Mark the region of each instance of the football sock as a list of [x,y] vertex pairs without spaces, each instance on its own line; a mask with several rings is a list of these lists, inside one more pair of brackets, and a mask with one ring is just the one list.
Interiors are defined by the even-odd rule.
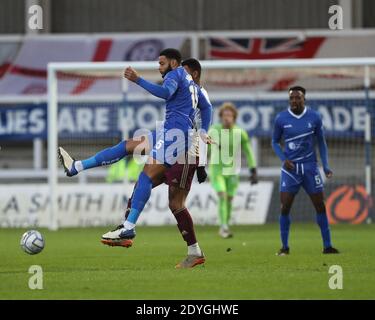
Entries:
[[78,172],[85,170],[83,168],[82,161],[76,161],[72,163],[74,164],[73,165],[74,167],[77,171]]
[[316,214],[316,221],[320,228],[323,241],[324,248],[331,247],[331,239],[329,225],[326,213],[324,212],[322,213],[320,213]]
[[114,146],[103,150],[99,152],[93,156],[87,159],[80,161],[75,161],[75,167],[78,172],[87,169],[100,166],[107,165],[114,163],[127,156],[126,145],[126,141],[122,141]]
[[129,215],[131,207],[132,198],[130,197],[128,200],[127,207],[125,211],[125,221],[126,221]]
[[232,200],[231,202],[228,198],[227,203],[227,223],[229,223],[231,217],[232,211]]
[[[137,185],[137,181],[134,186],[133,191],[131,196],[128,200],[127,204],[127,208],[126,208],[124,217],[126,221],[128,217],[130,212],[132,200],[133,194],[134,196],[134,191]],[[153,187],[151,188],[157,187],[153,185]]]
[[126,220],[123,225],[125,229],[130,230],[134,228],[135,228],[136,225],[135,224],[130,222],[127,220]]
[[137,184],[135,188],[131,203],[131,207],[130,212],[126,220],[132,223],[136,224],[137,220],[145,205],[149,199],[151,194],[152,186],[152,180],[142,171],[139,176]]
[[132,199],[134,195],[135,190],[137,186],[137,182],[136,182],[133,188],[132,194],[130,198],[129,198],[127,203],[127,207],[125,211],[125,221],[126,221],[129,215],[131,208],[132,203]]
[[196,244],[193,244],[189,246],[188,247],[188,255],[202,256],[202,252],[200,248],[198,243],[194,243]]
[[290,215],[288,214],[281,214],[279,219],[280,229],[280,235],[281,237],[282,245],[284,249],[289,248],[288,241],[290,225],[291,221],[290,220]]
[[184,240],[187,244],[189,246],[193,245],[197,242],[194,229],[193,221],[189,212],[186,208],[182,208],[173,212],[173,214],[177,222],[177,226]]
[[228,223],[228,203],[226,195],[225,197],[219,196],[219,212],[220,224],[223,225],[227,225]]

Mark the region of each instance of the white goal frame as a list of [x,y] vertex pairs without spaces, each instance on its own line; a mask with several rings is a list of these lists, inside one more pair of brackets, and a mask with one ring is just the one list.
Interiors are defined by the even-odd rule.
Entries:
[[[58,230],[58,169],[57,164],[58,130],[56,130],[58,124],[57,117],[58,111],[57,72],[75,72],[79,70],[112,71],[124,70],[129,64],[137,70],[156,70],[158,66],[157,62],[52,62],[48,64],[48,173],[48,182],[50,193],[50,229],[54,230]],[[352,67],[356,66],[363,69],[363,78],[365,91],[368,99],[370,90],[370,66],[375,66],[375,58],[332,58],[310,59],[259,60],[223,60],[201,61],[202,69],[244,69],[291,68],[318,67],[341,67],[345,66]],[[367,113],[366,122],[365,138],[366,154],[365,177],[365,184],[367,193],[370,197],[372,193],[371,186],[372,173],[371,168],[371,120],[370,113]],[[126,81],[124,81],[124,89],[126,86]]]

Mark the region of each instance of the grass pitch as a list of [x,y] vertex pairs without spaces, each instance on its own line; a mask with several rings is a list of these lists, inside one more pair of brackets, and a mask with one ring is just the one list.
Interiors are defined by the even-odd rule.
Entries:
[[[0,234],[0,299],[375,299],[375,225],[363,225],[355,226],[343,225],[331,227],[334,245],[343,252],[338,255],[322,255],[321,241],[319,229],[316,225],[294,223],[291,228],[291,256],[278,257],[274,254],[280,248],[278,226],[274,225],[233,227],[235,238],[224,240],[218,237],[216,227],[197,227],[197,233],[199,242],[207,257],[206,264],[189,270],[175,270],[174,265],[186,255],[186,247],[176,227],[138,227],[136,239],[133,248],[107,247],[99,242],[101,234],[109,228],[65,229],[56,232],[40,229],[46,240],[46,246],[43,252],[31,257],[19,249],[19,241],[24,229],[1,229]],[[43,269],[43,290],[29,290],[28,281],[31,275],[27,271],[31,265],[40,265]],[[343,290],[331,290],[327,284],[331,275],[328,271],[331,265],[340,265],[343,270]]]

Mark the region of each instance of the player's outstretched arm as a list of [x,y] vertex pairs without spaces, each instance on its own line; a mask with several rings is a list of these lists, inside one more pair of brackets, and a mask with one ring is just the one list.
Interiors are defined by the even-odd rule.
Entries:
[[318,144],[318,147],[323,167],[324,172],[327,178],[331,178],[333,174],[332,170],[329,168],[328,159],[328,150],[325,138],[323,126],[321,118],[319,118],[319,120],[316,131],[316,135]]
[[124,70],[124,77],[129,80],[137,84],[153,95],[160,98],[167,100],[169,98],[174,94],[177,89],[177,82],[173,79],[167,76],[164,81],[162,85],[158,85],[148,81],[139,76],[137,72],[133,68],[129,67]]

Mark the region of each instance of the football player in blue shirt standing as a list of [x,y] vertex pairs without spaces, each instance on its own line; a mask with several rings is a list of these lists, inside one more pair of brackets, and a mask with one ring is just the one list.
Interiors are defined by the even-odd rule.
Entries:
[[[324,172],[327,178],[331,178],[333,174],[328,164],[328,158],[327,147],[324,135],[322,120],[319,113],[305,106],[305,98],[306,90],[302,87],[296,86],[289,89],[289,99],[290,107],[276,115],[272,140],[272,147],[277,155],[283,163],[281,170],[280,186],[281,213],[279,223],[282,246],[277,255],[284,255],[289,254],[289,246],[288,242],[290,225],[290,212],[294,198],[302,186],[309,196],[313,204],[316,211],[316,221],[320,228],[323,241],[323,254],[339,253],[338,249],[332,248],[330,231],[325,206],[323,188],[323,181],[319,171],[315,149],[315,141],[317,142]],[[279,143],[283,140],[284,151]]]

